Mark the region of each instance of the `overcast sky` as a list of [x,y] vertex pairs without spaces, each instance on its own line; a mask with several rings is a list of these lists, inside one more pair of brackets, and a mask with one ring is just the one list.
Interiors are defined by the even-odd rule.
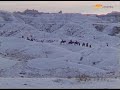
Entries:
[[[12,12],[15,11],[24,11],[26,9],[35,9],[39,11],[46,12],[57,12],[61,10],[65,13],[88,13],[103,14],[114,11],[120,11],[120,2],[118,1],[0,1],[0,10],[4,10]],[[113,6],[113,8],[102,8],[96,9],[95,6],[97,4],[102,4],[104,6]]]

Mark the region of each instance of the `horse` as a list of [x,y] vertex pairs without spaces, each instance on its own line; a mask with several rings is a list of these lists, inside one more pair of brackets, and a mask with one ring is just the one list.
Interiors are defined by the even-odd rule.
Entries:
[[74,43],[71,39],[68,43],[69,44],[73,44]]
[[82,46],[85,46],[85,43],[83,43]]
[[66,42],[67,41],[63,40],[59,43],[61,44]]
[[91,45],[88,46],[91,48]]
[[41,40],[42,44],[44,41],[45,40]]
[[78,46],[79,42],[77,40],[76,42],[75,40],[74,45],[77,44]]
[[106,43],[107,45],[108,47],[108,43]]
[[24,38],[24,36],[21,37]]
[[28,40],[30,40],[28,36],[27,39]]
[[88,47],[88,43],[86,43],[86,47]]

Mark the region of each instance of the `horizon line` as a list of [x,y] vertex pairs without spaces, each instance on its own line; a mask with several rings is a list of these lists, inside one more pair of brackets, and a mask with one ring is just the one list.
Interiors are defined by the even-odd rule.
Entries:
[[51,11],[48,12],[40,11],[37,9],[25,9],[23,10],[15,10],[11,11],[5,10],[0,10],[0,11],[13,13],[16,12],[23,12],[27,10],[35,10],[39,12],[40,14],[41,12],[45,14],[45,13],[54,14],[52,13],[56,14],[60,12],[61,11],[62,11],[62,14],[77,14],[90,15],[106,15],[113,12],[120,12],[120,11],[115,10],[117,11],[113,11],[101,14],[95,13],[88,13],[76,12],[63,12],[63,10],[60,10],[57,12],[49,12]]

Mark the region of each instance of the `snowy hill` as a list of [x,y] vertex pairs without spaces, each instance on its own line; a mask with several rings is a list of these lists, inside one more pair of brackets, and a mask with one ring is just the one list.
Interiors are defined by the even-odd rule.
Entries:
[[102,19],[113,23],[115,22],[117,22],[115,23],[120,22],[120,12],[114,11],[105,15],[98,15],[96,16]]
[[[3,66],[0,66],[0,77],[32,77],[30,78],[37,77],[77,77],[83,74],[87,75],[91,77],[99,77],[97,76],[106,77],[112,77],[119,76],[120,72],[120,62],[119,64],[120,59],[119,54],[120,56],[120,26],[118,21],[113,23],[105,21],[98,17],[94,16],[86,16],[81,14],[51,13],[40,13],[36,11],[31,12],[30,10],[23,12],[17,12],[11,13],[3,11],[0,11],[0,64]],[[6,68],[7,63],[9,63],[9,68]]]

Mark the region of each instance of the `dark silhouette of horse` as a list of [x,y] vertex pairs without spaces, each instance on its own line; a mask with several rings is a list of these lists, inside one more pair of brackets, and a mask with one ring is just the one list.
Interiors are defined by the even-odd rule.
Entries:
[[88,47],[88,43],[86,43],[86,47]]
[[73,44],[74,43],[71,39],[68,43],[69,44]]
[[21,37],[24,38],[24,36]]
[[27,39],[27,40],[31,41],[35,41],[34,40],[32,37],[31,40],[28,36]]
[[27,39],[28,40],[30,40],[28,36]]
[[66,42],[67,41],[63,40],[59,43],[61,44]]
[[33,37],[32,39],[29,40],[32,41],[33,41]]
[[95,63],[97,62],[93,62],[93,65],[97,64]]
[[108,43],[106,43],[107,45],[108,47]]
[[91,45],[88,46],[91,48]]
[[78,42],[79,47],[80,46],[80,42]]
[[45,40],[41,40],[42,44],[44,41]]
[[85,46],[85,43],[83,43],[82,46]]
[[79,45],[79,43],[80,42],[76,41],[75,40],[74,45]]

